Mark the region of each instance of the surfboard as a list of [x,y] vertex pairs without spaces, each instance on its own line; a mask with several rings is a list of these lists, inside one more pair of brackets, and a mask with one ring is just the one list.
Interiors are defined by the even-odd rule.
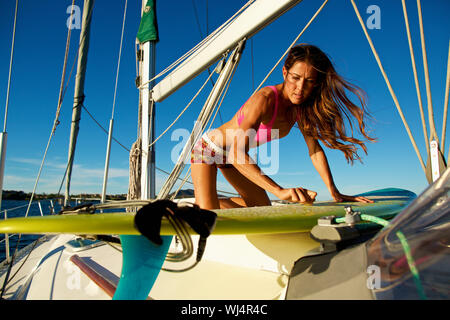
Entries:
[[[352,206],[353,210],[370,215],[387,218],[394,216],[404,209],[416,196],[413,192],[402,189],[391,188],[382,189],[360,194],[374,200],[374,203],[359,203],[355,202],[339,203],[328,201],[318,202],[311,205],[301,204],[292,204],[245,208],[212,210],[218,214],[215,227],[212,234],[218,235],[237,234],[269,234],[278,233],[309,232],[317,223],[318,218],[331,215],[344,216],[346,206]],[[11,218],[0,222],[0,233],[47,234],[97,234],[140,235],[138,231],[134,226],[134,213],[109,213],[66,215],[56,215],[39,217]],[[161,235],[174,235],[175,232],[168,220],[163,219],[161,226]],[[194,234],[193,230],[189,231]]]

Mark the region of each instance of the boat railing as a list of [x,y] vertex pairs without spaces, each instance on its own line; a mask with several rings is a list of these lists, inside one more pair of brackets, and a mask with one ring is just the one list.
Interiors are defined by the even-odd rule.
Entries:
[[[25,208],[32,205],[38,205],[40,215],[44,217],[44,212],[42,208],[41,200],[37,200],[32,202],[31,204],[26,204],[12,208],[5,209],[0,211],[0,220],[3,214],[3,220],[8,219],[8,213],[21,209]],[[0,246],[5,242],[5,246],[6,260],[9,264],[10,260],[10,245],[9,241],[11,237],[17,236],[20,234],[4,234],[4,239],[0,240]],[[102,198],[92,197],[74,197],[70,200],[74,201],[75,206],[79,205],[87,201],[96,201],[100,202]],[[50,202],[50,206],[48,207],[50,210],[50,215],[56,214],[56,210],[55,208],[54,201],[56,201],[61,207],[63,203],[61,198],[56,198],[54,199],[41,199]],[[109,200],[106,202],[110,203],[119,202],[116,200]]]
[[[4,241],[5,243],[5,248],[6,260],[9,264],[10,260],[10,246],[9,241],[11,237],[19,235],[17,234],[4,234],[4,239],[0,240],[1,245]],[[3,220],[9,219],[8,218],[8,212],[14,211],[28,207],[30,204],[26,204],[24,205],[19,206],[12,208],[5,209],[1,211],[0,210],[0,214],[3,214]],[[39,210],[41,216],[45,216],[44,215],[40,199],[31,203],[32,206],[33,204],[38,206]],[[50,211],[50,214],[55,214],[55,208],[54,204],[53,199],[45,199],[51,202],[49,207]]]

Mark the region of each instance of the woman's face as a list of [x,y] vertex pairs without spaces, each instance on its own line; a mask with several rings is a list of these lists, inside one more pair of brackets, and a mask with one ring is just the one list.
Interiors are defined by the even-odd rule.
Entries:
[[288,70],[283,66],[283,74],[285,86],[284,93],[286,98],[290,100],[292,104],[298,105],[305,101],[309,96],[313,90],[313,89],[316,84],[317,76],[317,72],[310,64],[303,62],[298,61]]

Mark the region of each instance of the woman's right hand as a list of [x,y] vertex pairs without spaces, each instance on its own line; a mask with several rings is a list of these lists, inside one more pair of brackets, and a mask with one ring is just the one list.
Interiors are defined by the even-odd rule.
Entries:
[[298,187],[299,188],[291,188],[281,189],[276,195],[279,199],[288,201],[292,202],[307,203],[313,203],[315,200],[317,193],[311,190],[306,189]]

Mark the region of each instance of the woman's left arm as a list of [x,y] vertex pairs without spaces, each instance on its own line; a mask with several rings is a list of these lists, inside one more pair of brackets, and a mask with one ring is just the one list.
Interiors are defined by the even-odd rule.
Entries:
[[315,168],[318,172],[324,182],[330,193],[333,199],[337,202],[361,202],[372,203],[373,201],[365,197],[359,196],[354,196],[344,195],[339,192],[334,182],[328,162],[325,154],[322,148],[317,140],[311,137],[304,135],[305,141],[308,147],[310,157],[313,164]]

